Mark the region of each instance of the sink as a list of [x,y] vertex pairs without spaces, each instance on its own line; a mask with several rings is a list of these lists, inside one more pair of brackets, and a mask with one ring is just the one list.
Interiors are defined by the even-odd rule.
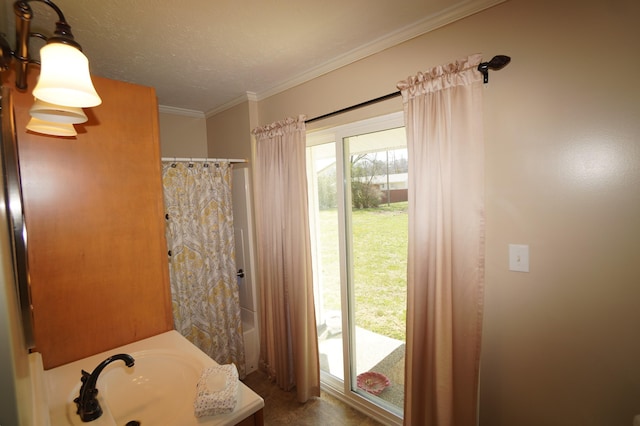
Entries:
[[99,381],[99,389],[116,424],[123,425],[133,420],[139,421],[141,425],[181,424],[181,419],[193,417],[194,408],[193,404],[196,394],[196,384],[205,366],[196,359],[177,352],[157,351],[145,351],[130,354],[135,360],[135,365],[130,368],[114,362],[113,368],[103,372]]
[[80,388],[79,382],[73,389],[67,399],[66,408],[66,419],[73,425],[125,425],[132,421],[137,421],[142,425],[181,425],[187,423],[183,420],[193,418],[196,384],[202,371],[205,367],[205,363],[183,351],[174,351],[159,349],[129,353],[135,360],[134,367],[126,367],[123,362],[117,361],[107,366],[98,378],[98,399],[103,410],[103,416],[89,423],[83,423],[76,412],[77,408],[75,403],[68,403],[78,396]]
[[[243,384],[239,383],[236,407],[232,413],[196,418],[194,414],[194,404],[197,382],[204,369],[218,364],[173,329],[168,332],[73,362],[44,372],[51,425],[60,426],[122,426],[132,421],[138,421],[140,425],[213,426],[235,425],[264,407],[263,399]],[[91,371],[102,361],[115,353],[128,353],[135,359],[134,367],[128,367],[121,361],[112,362],[104,368],[97,381],[98,399],[103,411],[102,417],[84,424],[76,413],[77,408],[73,400],[79,395],[81,370]]]

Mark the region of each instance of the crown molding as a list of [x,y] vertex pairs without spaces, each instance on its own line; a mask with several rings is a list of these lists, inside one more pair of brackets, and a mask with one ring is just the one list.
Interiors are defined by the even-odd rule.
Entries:
[[390,33],[337,57],[332,60],[261,92],[247,92],[243,95],[211,110],[203,112],[164,106],[159,107],[160,112],[200,118],[209,118],[217,114],[247,101],[260,101],[318,77],[399,44],[437,29],[441,27],[505,2],[509,0],[463,0],[455,5],[435,14],[426,17],[415,23]]
[[258,101],[257,93],[248,91],[243,95],[238,97],[226,103],[208,111],[204,114],[207,119],[219,113],[238,105],[248,101]]
[[158,109],[160,113],[164,113],[168,114],[185,116],[193,118],[206,118],[204,113],[200,111],[188,109],[178,108],[169,106],[159,105]]
[[381,37],[365,45],[350,51],[332,60],[262,92],[257,93],[257,100],[259,101],[316,78],[362,59],[409,40],[471,15],[492,7],[509,0],[465,0],[436,14],[428,16],[417,22]]

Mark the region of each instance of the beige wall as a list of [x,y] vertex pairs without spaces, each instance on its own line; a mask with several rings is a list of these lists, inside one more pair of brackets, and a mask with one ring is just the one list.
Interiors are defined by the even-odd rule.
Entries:
[[246,101],[207,119],[207,139],[209,156],[214,158],[251,159],[251,137],[252,123],[255,123],[254,118],[256,105],[256,101]]
[[204,117],[194,117],[186,115],[160,112],[159,117],[160,138],[161,152],[161,157],[194,157],[198,158],[207,157],[207,142],[206,121]]
[[[512,56],[512,63],[502,71],[492,73],[485,91],[486,187],[486,223],[487,229],[485,310],[480,399],[481,426],[595,425],[630,425],[634,414],[640,413],[640,279],[637,269],[640,262],[640,86],[631,80],[639,75],[640,3],[635,0],[510,0],[505,3],[258,102],[256,120],[262,125],[303,113],[310,118],[395,91],[396,82],[429,67],[480,51],[487,60],[498,53]],[[248,145],[228,147],[228,153],[249,151],[245,111],[234,110],[241,117],[208,120],[208,134],[238,134],[236,142]],[[531,273],[508,272],[508,243],[530,244]],[[381,105],[315,124],[313,128],[401,109],[398,97]]]
[[256,117],[257,102],[248,100],[208,118],[193,116],[170,112],[159,112],[161,147],[161,156],[166,157],[188,157],[201,158],[205,157],[216,158],[251,159],[251,129],[257,125],[257,121],[252,117]]
[[[640,229],[640,152],[637,145],[640,132],[640,92],[632,79],[638,76],[640,61],[636,54],[640,31],[634,22],[640,14],[637,1],[598,2],[591,1],[515,1],[491,12],[492,21],[506,27],[489,38],[494,53],[503,39],[503,50],[513,55],[514,63],[493,77],[486,93],[487,187],[487,278],[484,351],[482,366],[481,406],[483,425],[564,425],[629,425],[634,414],[640,412],[640,345],[638,334],[640,311],[634,305],[640,298],[640,280],[638,276]],[[510,242],[530,243],[532,268],[529,274],[507,272],[506,244]]]

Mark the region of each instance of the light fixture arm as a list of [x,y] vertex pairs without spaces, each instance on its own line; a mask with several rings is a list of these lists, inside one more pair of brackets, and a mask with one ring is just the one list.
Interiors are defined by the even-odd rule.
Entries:
[[[82,52],[81,47],[75,40],[70,27],[59,7],[50,0],[16,0],[14,4],[16,27],[16,47],[13,51],[6,39],[0,35],[0,71],[8,71],[12,60],[16,59],[15,72],[15,84],[18,90],[27,90],[27,71],[30,63],[40,65],[39,79],[32,91],[35,102],[29,111],[31,118],[25,127],[28,131],[54,136],[73,136],[78,135],[73,125],[87,122],[87,116],[81,109],[98,106],[102,102],[93,85],[86,56]],[[31,33],[30,29],[33,12],[29,2],[38,1],[52,8],[58,17],[53,35],[48,37],[40,33]],[[40,50],[40,61],[30,59],[29,41],[31,37],[39,38],[47,43]]]
[[[8,43],[4,38],[0,38],[0,46],[2,49],[2,56],[0,59],[0,70],[4,71],[9,68],[9,64],[12,57],[16,59],[17,63],[16,70],[16,87],[21,90],[27,89],[27,73],[28,63],[38,63],[30,59],[29,50],[29,37],[36,37],[44,40],[48,43],[61,43],[70,45],[80,50],[82,50],[80,45],[75,41],[74,37],[61,9],[50,0],[21,0],[14,3],[14,11],[16,18],[16,49],[12,51]],[[53,36],[47,37],[39,33],[30,33],[30,23],[33,16],[33,11],[29,3],[33,1],[37,1],[45,4],[52,8],[58,16],[58,20],[56,23],[56,28]]]

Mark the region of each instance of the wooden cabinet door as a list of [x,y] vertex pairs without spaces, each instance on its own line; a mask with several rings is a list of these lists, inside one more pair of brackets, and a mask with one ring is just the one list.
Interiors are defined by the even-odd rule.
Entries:
[[30,70],[29,91],[23,94],[14,89],[14,96],[26,226],[27,230],[32,309],[36,350],[42,353],[45,369],[50,368],[172,329],[172,318],[162,193],[157,103],[153,88],[94,77],[94,84],[103,101],[100,106],[85,110],[90,121],[76,127],[79,133],[76,138],[51,137],[25,131],[25,126],[29,118],[28,111],[33,102],[30,90],[35,86],[35,77]]

